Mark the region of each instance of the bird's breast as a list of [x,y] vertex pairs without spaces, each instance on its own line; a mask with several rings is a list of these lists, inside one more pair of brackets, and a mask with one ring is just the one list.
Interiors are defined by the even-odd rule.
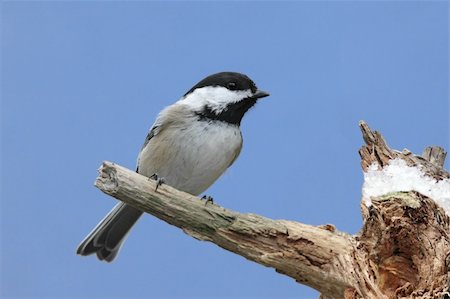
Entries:
[[141,153],[138,161],[139,173],[149,176],[155,173],[164,178],[167,184],[180,190],[196,195],[206,190],[233,162],[239,154],[242,146],[242,136],[238,126],[220,122],[197,121],[188,125],[184,124],[174,125],[163,130],[153,137]]

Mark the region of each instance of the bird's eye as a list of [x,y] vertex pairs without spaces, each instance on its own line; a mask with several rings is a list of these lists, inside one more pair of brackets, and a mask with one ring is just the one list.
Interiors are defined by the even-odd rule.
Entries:
[[235,82],[231,82],[227,84],[227,88],[231,90],[235,90],[237,87]]

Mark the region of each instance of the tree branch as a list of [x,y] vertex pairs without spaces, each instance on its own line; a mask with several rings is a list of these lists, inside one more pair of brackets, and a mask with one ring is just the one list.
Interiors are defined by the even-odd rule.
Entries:
[[99,170],[100,174],[96,181],[95,185],[105,193],[114,197],[183,230],[187,234],[197,239],[212,242],[223,248],[243,256],[248,259],[269,267],[275,268],[277,272],[290,276],[299,282],[310,286],[325,294],[341,294],[351,285],[352,280],[342,275],[344,269],[351,267],[353,259],[351,254],[355,245],[351,237],[345,234],[336,232],[332,226],[317,227],[285,220],[274,220],[252,214],[244,214],[232,211],[211,203],[207,203],[196,197],[165,185],[160,186],[155,192],[156,185],[155,181],[115,164],[105,161]]

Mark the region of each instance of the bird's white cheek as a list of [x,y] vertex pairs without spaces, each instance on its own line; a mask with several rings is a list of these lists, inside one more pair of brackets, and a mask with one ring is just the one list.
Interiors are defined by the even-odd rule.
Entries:
[[219,113],[223,111],[229,104],[238,102],[242,100],[251,96],[252,92],[249,90],[242,91],[240,90],[236,91],[228,90],[227,88],[218,86],[213,87],[210,86],[197,89],[182,99],[182,103],[186,104],[192,109],[196,111],[200,110],[204,107],[207,106],[215,112]]

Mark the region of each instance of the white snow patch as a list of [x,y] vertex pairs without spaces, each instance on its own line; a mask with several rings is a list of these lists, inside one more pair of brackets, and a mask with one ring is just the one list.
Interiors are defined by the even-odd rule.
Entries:
[[363,200],[367,207],[371,207],[371,197],[377,197],[391,192],[408,191],[416,191],[432,199],[445,210],[448,215],[450,215],[450,179],[437,180],[424,174],[419,167],[409,167],[404,160],[398,158],[390,161],[389,165],[380,170],[378,163],[373,163],[364,174],[363,195]]

